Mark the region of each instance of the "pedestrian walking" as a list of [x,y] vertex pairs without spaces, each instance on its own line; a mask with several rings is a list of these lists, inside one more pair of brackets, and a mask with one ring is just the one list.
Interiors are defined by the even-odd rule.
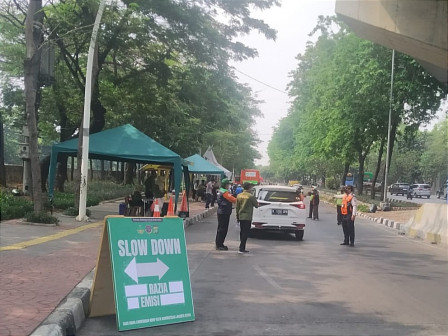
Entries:
[[227,179],[223,179],[221,182],[221,187],[218,192],[217,202],[218,206],[217,215],[218,220],[218,224],[215,242],[216,248],[218,250],[228,250],[228,247],[224,245],[224,243],[228,230],[229,223],[232,210],[232,204],[236,202],[236,198],[232,196],[231,192],[229,191],[230,181]]
[[313,191],[313,195],[312,204],[313,202],[312,210],[312,214],[313,220],[319,220],[319,215],[318,211],[319,207],[320,199],[318,190],[315,188]]
[[345,187],[345,194],[342,200],[341,209],[342,219],[342,223],[344,234],[344,242],[340,245],[348,245],[354,248],[355,234],[355,230],[354,225],[355,217],[357,213],[357,201],[355,196],[353,193],[353,186],[350,185]]
[[309,214],[308,218],[312,219],[313,211],[313,200],[314,196],[313,192],[308,192],[308,196],[310,197],[309,206]]
[[238,194],[236,204],[236,217],[240,224],[240,242],[239,249],[238,253],[241,254],[250,252],[246,248],[246,244],[247,240],[250,230],[252,221],[253,213],[253,207],[258,208],[258,202],[256,198],[250,191],[254,185],[247,182],[243,184],[243,191]]
[[213,201],[213,192],[214,180],[210,180],[206,185],[205,192],[206,201],[205,208],[208,209],[210,205]]
[[218,189],[216,184],[214,181],[212,189],[212,197],[210,206],[213,208],[215,203],[217,200],[217,189]]

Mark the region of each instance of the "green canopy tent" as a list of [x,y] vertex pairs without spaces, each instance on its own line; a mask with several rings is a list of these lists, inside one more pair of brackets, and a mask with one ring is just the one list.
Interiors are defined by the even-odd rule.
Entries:
[[199,155],[195,154],[185,159],[185,161],[188,161],[188,169],[189,173],[198,174],[220,175],[224,175],[225,172],[221,169],[214,165],[210,162],[203,158]]
[[[174,152],[160,144],[137,129],[129,124],[125,125],[90,135],[89,148],[89,158],[94,159],[114,161],[121,161],[139,163],[161,163],[168,164],[173,167],[174,176],[175,198],[175,207],[177,208],[178,197],[180,190],[182,174],[182,158]],[[78,145],[78,139],[72,139],[52,146],[51,157],[48,180],[49,188],[49,195],[52,199],[54,192],[54,184],[58,154],[63,153],[72,156],[77,155]]]

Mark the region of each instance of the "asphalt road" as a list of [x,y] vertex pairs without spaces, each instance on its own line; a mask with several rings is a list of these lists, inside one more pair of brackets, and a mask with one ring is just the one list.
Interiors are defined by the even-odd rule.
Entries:
[[388,193],[388,198],[393,199],[422,204],[428,203],[441,204],[446,204],[447,200],[442,198],[438,199],[435,195],[431,195],[429,199],[425,197],[419,198],[413,197],[413,199],[412,200],[408,200],[406,196],[407,195],[402,196],[400,195],[398,196],[394,194],[395,195],[390,195],[390,193]]
[[188,254],[196,321],[118,333],[114,316],[87,319],[77,336],[112,335],[243,335],[407,335],[448,335],[448,292],[446,288],[448,281],[448,256],[446,246],[436,246],[399,236],[396,231],[379,224],[360,218],[356,220],[356,247],[340,246],[343,231],[335,223],[335,209],[323,204],[320,210],[321,221],[311,221],[307,223],[304,241],[297,241],[291,236],[280,234],[262,235],[249,239],[247,248],[251,252],[247,255],[237,255],[238,231],[231,223],[226,243],[230,251],[215,251],[213,242],[216,230],[216,215],[187,228]]

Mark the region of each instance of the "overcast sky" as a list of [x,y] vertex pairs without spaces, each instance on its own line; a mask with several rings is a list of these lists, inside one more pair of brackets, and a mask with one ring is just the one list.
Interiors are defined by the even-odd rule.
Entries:
[[261,160],[256,160],[256,164],[268,165],[267,145],[272,135],[273,129],[281,118],[286,115],[290,105],[290,101],[285,89],[290,80],[289,73],[297,67],[296,55],[305,51],[306,43],[311,39],[308,35],[317,24],[318,15],[334,15],[335,1],[319,0],[282,0],[282,6],[254,13],[255,17],[262,19],[273,28],[277,30],[277,37],[276,41],[267,40],[264,36],[257,33],[253,33],[239,40],[252,47],[257,48],[260,57],[242,62],[237,62],[230,64],[236,68],[240,82],[248,84],[257,95],[257,98],[265,102],[258,106],[265,117],[258,118],[254,129],[257,133],[260,141],[258,149],[262,156]]

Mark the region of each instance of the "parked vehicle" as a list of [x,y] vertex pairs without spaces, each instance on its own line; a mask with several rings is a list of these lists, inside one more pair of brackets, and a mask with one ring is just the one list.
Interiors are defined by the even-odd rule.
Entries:
[[300,195],[296,187],[276,186],[259,186],[254,188],[253,193],[257,196],[259,207],[254,210],[251,231],[279,231],[289,233],[294,233],[297,240],[302,240],[304,235],[304,231],[307,214],[305,204],[300,199]]
[[391,195],[395,194],[398,195],[402,195],[402,196],[406,195],[409,188],[409,184],[407,183],[395,183],[390,186],[389,191]]
[[413,191],[413,197],[427,197],[429,200],[431,193],[431,189],[430,185],[426,184],[412,184],[411,187]]

